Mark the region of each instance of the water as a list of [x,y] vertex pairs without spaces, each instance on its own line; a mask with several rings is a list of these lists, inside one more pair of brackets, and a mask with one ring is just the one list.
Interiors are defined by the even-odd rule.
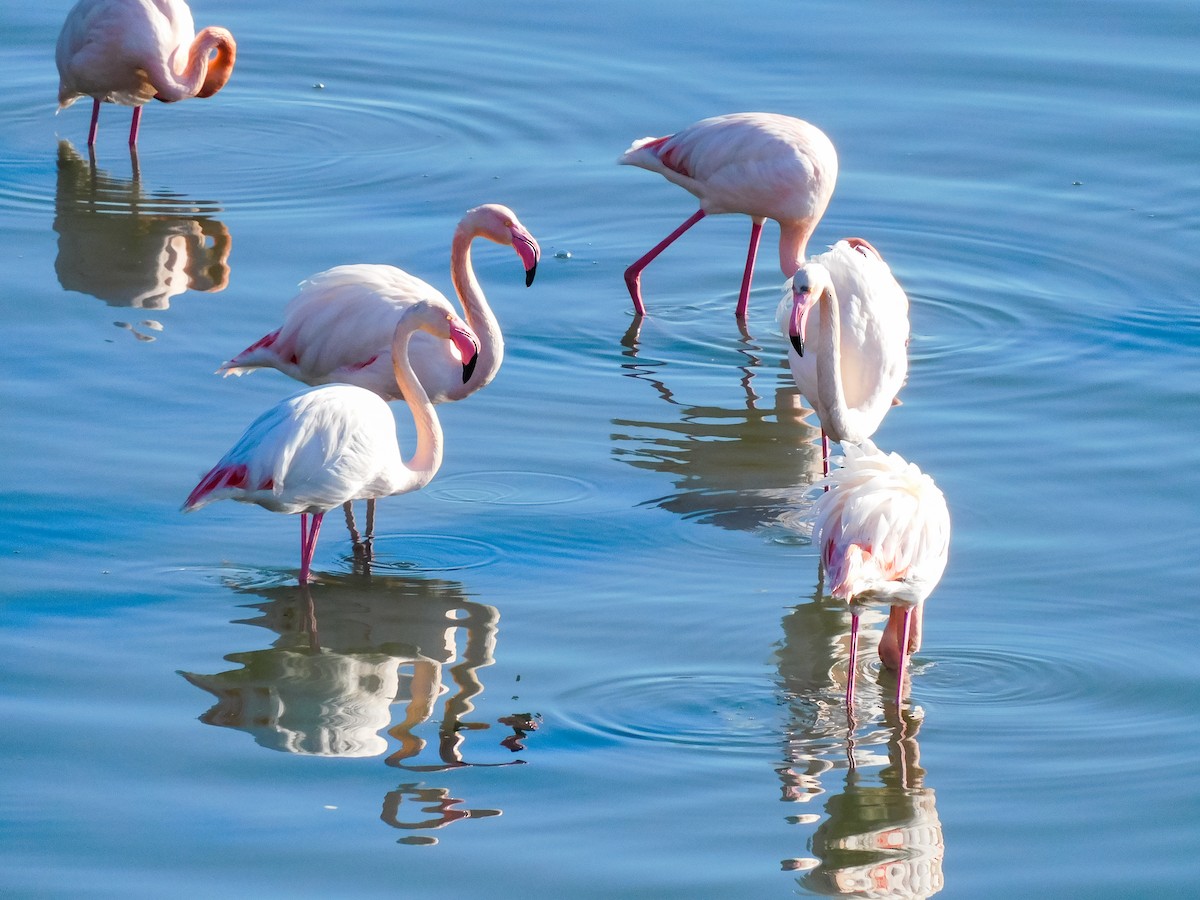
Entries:
[[[86,106],[54,116],[53,45],[67,4],[7,11],[0,194],[4,248],[3,628],[0,885],[7,896],[373,895],[539,897],[1010,896],[1187,897],[1200,890],[1194,662],[1200,351],[1197,275],[1200,17],[1190,3],[646,4],[389,4],[360,0],[320,9],[196,0],[196,23],[227,25],[240,42],[234,79],[215,99],[147,108],[135,171],[124,145],[128,111],[104,109],[94,173],[86,158]],[[841,704],[848,614],[819,596],[815,553],[791,524],[817,463],[812,421],[798,404],[772,318],[778,287],[770,225],[745,336],[731,319],[748,225],[738,216],[706,219],[644,274],[650,317],[634,331],[621,270],[695,209],[690,196],[650,174],[613,165],[632,138],[671,132],[705,115],[758,108],[793,113],[821,125],[838,145],[843,174],[813,247],[856,233],[882,249],[913,300],[910,380],[876,438],[930,471],[948,497],[955,525],[949,569],[929,603],[908,705],[885,704],[890,678],[867,672],[853,729]],[[463,210],[486,200],[510,204],[542,243],[545,260],[528,291],[510,251],[478,246],[475,265],[507,335],[505,367],[485,392],[440,410],[448,442],[445,467],[426,491],[381,503],[376,567],[365,573],[333,520],[317,552],[318,584],[298,590],[295,521],[231,503],[182,517],[178,503],[247,422],[294,387],[276,372],[223,380],[211,374],[221,361],[273,327],[299,279],[338,262],[393,262],[448,290],[448,236]]]

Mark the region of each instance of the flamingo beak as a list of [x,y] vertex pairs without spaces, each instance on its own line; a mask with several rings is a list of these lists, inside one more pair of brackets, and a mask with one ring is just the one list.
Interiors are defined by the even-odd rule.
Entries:
[[789,341],[799,357],[804,357],[804,341],[809,314],[816,300],[809,288],[803,288],[794,292],[794,300],[789,331]]
[[513,225],[512,230],[513,246],[521,259],[526,271],[526,287],[530,286],[534,280],[541,253],[540,248],[536,241],[528,231],[518,225]]
[[449,338],[454,346],[462,362],[463,376],[462,380],[464,384],[469,381],[476,367],[479,349],[477,339],[465,326],[457,325],[451,323]]

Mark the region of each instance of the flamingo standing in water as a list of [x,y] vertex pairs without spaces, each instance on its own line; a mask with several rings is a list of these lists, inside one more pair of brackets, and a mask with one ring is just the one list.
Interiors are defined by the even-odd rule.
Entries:
[[418,434],[414,453],[406,460],[401,457],[391,408],[378,395],[354,385],[336,384],[307,389],[276,405],[253,422],[229,452],[203,477],[182,506],[186,512],[223,498],[257,504],[277,513],[301,514],[301,550],[300,583],[307,583],[323,515],[329,510],[356,499],[374,499],[424,488],[441,466],[444,438],[434,407],[412,368],[408,352],[410,341],[419,330],[452,344],[461,360],[460,369],[462,381],[470,379],[479,347],[476,338],[462,319],[435,303],[419,302],[406,309],[395,328],[390,352],[395,378],[413,415]]
[[[816,411],[821,424],[824,471],[828,474],[829,440],[857,444],[873,436],[895,399],[907,375],[908,298],[877,250],[864,240],[850,237],[802,265],[786,285],[777,313],[779,327],[789,338],[788,362],[800,391]],[[819,304],[818,322],[809,322],[811,312]]]
[[829,580],[831,597],[847,601],[852,615],[849,668],[846,695],[847,708],[853,710],[857,655],[860,605],[877,603],[890,606],[889,617],[878,651],[884,665],[897,671],[896,703],[901,702],[907,657],[921,648],[923,603],[937,585],[947,563],[951,523],[944,496],[930,477],[895,453],[883,454],[869,439],[860,445],[846,445],[843,465],[830,472],[824,483],[826,490],[815,499],[813,540]]
[[[357,264],[334,267],[309,278],[285,308],[283,325],[254,343],[217,369],[226,376],[269,367],[308,384],[346,383],[363,387],[390,401],[405,396],[394,374],[391,357],[392,337],[397,322],[412,305],[423,301],[453,312],[447,297],[427,283],[391,265]],[[451,244],[451,279],[462,308],[462,315],[479,341],[478,359],[470,378],[461,379],[462,363],[452,346],[418,332],[409,347],[410,363],[422,388],[433,403],[460,400],[490,383],[502,363],[504,346],[501,330],[475,275],[471,261],[471,244],[477,236],[514,248],[526,270],[525,286],[532,285],[540,257],[540,246],[511,210],[499,204],[486,204],[468,211],[457,225]],[[367,504],[368,556],[373,528],[374,500]],[[352,522],[352,511],[347,504],[347,519]]]
[[764,219],[771,218],[780,224],[779,262],[784,277],[791,277],[806,258],[807,243],[826,209],[837,179],[838,161],[834,145],[820,129],[800,119],[772,113],[738,113],[704,119],[670,136],[638,139],[617,162],[655,171],[700,199],[700,209],[626,270],[625,279],[637,316],[646,314],[640,287],[641,271],[674,241],[707,214],[740,213],[751,216],[752,224],[748,253],[736,310],[737,319],[745,319],[756,256]]
[[236,44],[228,29],[209,26],[196,35],[191,11],[183,0],[80,0],[68,14],[58,38],[56,60],[60,76],[59,111],[83,96],[93,97],[93,109],[87,144],[94,147],[101,102],[111,102],[134,107],[129,138],[131,148],[136,145],[143,104],[155,99],[166,102],[214,95],[228,82],[236,58]]

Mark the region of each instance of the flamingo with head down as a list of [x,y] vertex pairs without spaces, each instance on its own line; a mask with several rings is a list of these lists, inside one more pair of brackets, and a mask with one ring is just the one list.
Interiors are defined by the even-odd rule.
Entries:
[[752,224],[748,252],[735,314],[739,320],[746,316],[756,256],[764,220],[773,218],[780,226],[779,261],[784,277],[791,277],[806,258],[807,243],[826,209],[836,182],[839,161],[833,144],[822,131],[804,120],[772,113],[739,113],[706,118],[670,136],[638,139],[617,162],[655,171],[700,199],[700,209],[626,270],[625,279],[637,316],[646,314],[640,286],[641,271],[675,240],[708,214],[739,213],[751,216]]
[[470,378],[477,354],[478,341],[460,317],[434,303],[417,302],[404,312],[395,328],[389,360],[418,430],[415,451],[403,460],[395,432],[396,422],[388,404],[375,393],[353,385],[336,384],[307,389],[285,400],[261,415],[212,469],[203,476],[182,507],[187,512],[223,498],[257,504],[275,512],[301,515],[301,583],[307,583],[323,516],[328,510],[357,499],[371,499],[409,492],[425,487],[439,469],[443,454],[443,434],[434,407],[413,370],[408,351],[411,339],[420,332],[454,345],[463,382]]
[[813,508],[813,540],[828,578],[830,596],[848,601],[851,614],[850,657],[846,696],[847,708],[853,710],[857,660],[859,613],[863,605],[880,604],[890,606],[889,617],[878,651],[884,665],[897,671],[896,703],[902,700],[907,658],[921,647],[924,602],[940,580],[947,562],[951,525],[945,497],[930,477],[895,453],[883,454],[870,440],[846,446],[843,464],[829,473]]
[[190,9],[183,0],[80,0],[68,14],[57,41],[56,60],[60,76],[59,111],[84,96],[93,97],[93,108],[87,144],[94,147],[101,102],[111,102],[134,107],[128,145],[136,146],[143,104],[155,99],[166,102],[215,95],[228,81],[236,59],[236,44],[228,29],[209,26],[196,35]]

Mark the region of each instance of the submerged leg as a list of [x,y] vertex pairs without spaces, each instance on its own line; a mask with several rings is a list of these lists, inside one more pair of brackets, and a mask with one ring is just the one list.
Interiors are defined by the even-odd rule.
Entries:
[[301,569],[299,579],[301,584],[306,584],[309,580],[311,565],[324,513],[317,513],[312,516],[311,528],[309,527],[307,514],[301,514]]
[[700,209],[649,251],[626,269],[625,276],[625,281],[633,302],[636,315],[645,315],[645,307],[641,297],[640,284],[640,275],[642,270],[664,250],[697,222],[706,215],[704,210]]
[[133,110],[129,140],[129,145],[132,147],[136,146],[142,110],[142,106],[135,106]]
[[94,146],[98,128],[98,121],[101,103],[100,99],[94,99],[93,105],[93,109],[87,141],[89,148]]
[[910,628],[911,620],[911,608],[905,608],[903,612],[900,639],[901,652],[897,670],[896,703],[898,708],[903,698],[904,681],[909,653]]
[[373,559],[373,544],[375,523],[376,501],[374,498],[369,498],[366,502],[366,532],[364,546],[365,547],[364,556],[365,560],[369,562]]
[[752,227],[743,279],[735,314],[739,320],[745,319],[747,313],[750,290],[754,268],[763,226],[763,221],[757,218],[752,220]]
[[848,672],[847,676],[846,703],[849,712],[853,714],[856,677],[857,655],[859,616],[852,612],[852,620],[850,636],[850,652]]

